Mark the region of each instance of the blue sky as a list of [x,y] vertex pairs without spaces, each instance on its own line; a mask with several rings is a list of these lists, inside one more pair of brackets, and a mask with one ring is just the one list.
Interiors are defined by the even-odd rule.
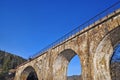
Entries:
[[112,62],[120,62],[120,44],[119,44],[115,47],[114,52],[111,59]]
[[0,49],[5,51],[10,52],[23,57],[26,58],[27,58],[40,50],[46,46],[62,36],[78,26],[87,20],[94,16],[108,7],[119,0],[74,0],[0,0]]
[[82,71],[82,69],[79,56],[77,55],[74,57],[73,58],[70,62],[68,66],[67,73],[68,76],[76,75],[80,75]]

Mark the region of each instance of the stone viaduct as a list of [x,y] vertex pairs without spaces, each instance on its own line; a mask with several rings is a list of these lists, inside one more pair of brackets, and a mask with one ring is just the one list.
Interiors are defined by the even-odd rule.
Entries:
[[[28,80],[28,78],[31,74],[37,80],[67,80],[67,68],[70,61],[75,55],[78,55],[81,61],[82,71],[82,76],[83,80],[111,80],[110,69],[110,62],[113,51],[116,45],[119,44],[120,40],[120,9],[117,10],[104,17],[92,24],[88,26],[84,29],[78,32],[61,43],[49,49],[43,53],[36,57],[32,59],[17,67],[16,71],[15,80]],[[31,78],[30,80],[36,80]]]

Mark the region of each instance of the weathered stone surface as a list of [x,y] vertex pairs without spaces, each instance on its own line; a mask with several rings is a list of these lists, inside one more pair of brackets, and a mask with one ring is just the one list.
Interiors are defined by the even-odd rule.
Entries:
[[[85,80],[111,80],[110,69],[110,60],[113,53],[113,50],[116,44],[118,44],[120,41],[120,14],[118,14],[120,11],[117,11],[113,13],[110,15],[115,15],[112,17],[109,15],[94,24],[91,25],[80,32],[76,35],[73,36],[67,40],[53,48],[48,50],[47,52],[32,60],[25,63],[17,68],[16,73],[15,80],[26,80],[26,76],[27,77],[29,72],[27,72],[22,77],[23,72],[27,70],[25,69],[28,67],[32,67],[36,73],[38,78],[38,80],[67,80],[67,69],[69,61],[76,55],[77,55],[80,57],[82,69],[82,79]],[[96,24],[101,23],[98,25]],[[97,25],[94,27],[92,26]],[[30,71],[32,71],[31,69]],[[112,18],[109,18],[110,17]],[[103,21],[104,20],[106,21]]]
[[111,74],[112,80],[119,80],[120,78],[120,62],[112,62],[110,66],[111,68]]

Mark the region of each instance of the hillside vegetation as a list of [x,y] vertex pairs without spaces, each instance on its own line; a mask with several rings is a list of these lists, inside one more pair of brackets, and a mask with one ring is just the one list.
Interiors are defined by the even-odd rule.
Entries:
[[[19,65],[26,61],[26,60],[21,57],[17,56],[7,52],[0,50],[0,80],[13,80],[12,78],[14,77],[15,73],[15,68]],[[10,78],[11,78],[12,79],[10,79]]]

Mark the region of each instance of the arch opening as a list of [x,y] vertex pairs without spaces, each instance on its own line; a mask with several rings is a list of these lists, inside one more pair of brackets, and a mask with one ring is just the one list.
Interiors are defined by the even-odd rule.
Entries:
[[38,80],[37,76],[35,72],[32,72],[28,75],[27,80]]
[[81,68],[80,59],[78,55],[75,55],[70,61],[68,65],[67,74],[67,76],[68,80],[72,80],[70,79],[75,80],[79,80],[77,79],[82,80],[81,77],[81,70],[82,72]]
[[[78,54],[73,51],[74,50],[69,49],[65,49],[67,50],[62,51],[57,57],[53,65],[53,68],[54,80],[72,80],[71,79],[68,78],[68,76],[72,76],[74,75],[78,76],[79,75],[80,77],[81,70],[82,72],[81,68],[79,55],[76,55]],[[69,68],[69,65],[72,65],[72,68]],[[73,78],[75,77],[72,77],[72,79],[73,80],[77,80]],[[73,74],[75,73],[80,73],[78,74]],[[70,64],[73,63],[75,64]],[[77,62],[74,62],[75,61]],[[77,69],[78,68],[80,69]]]
[[33,67],[29,66],[30,67],[25,68],[21,74],[20,80],[21,79],[22,80],[38,80],[37,74],[36,73]]
[[112,80],[116,80],[120,79],[120,44],[116,45],[118,46],[115,46],[113,54],[111,58],[110,65],[110,70],[111,78]]

